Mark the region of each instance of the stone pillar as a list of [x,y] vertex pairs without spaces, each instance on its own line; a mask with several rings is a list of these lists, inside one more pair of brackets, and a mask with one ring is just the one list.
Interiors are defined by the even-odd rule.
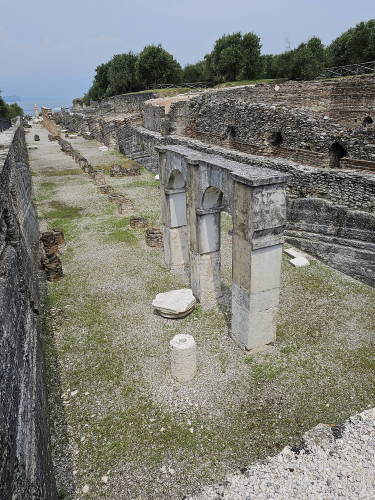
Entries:
[[197,163],[190,162],[190,181],[191,190],[189,194],[189,219],[190,241],[190,273],[191,287],[194,295],[199,301],[203,309],[208,309],[217,306],[218,302],[222,295],[221,284],[220,232],[221,206],[210,208],[201,208],[202,202],[202,192],[199,187],[201,183],[199,177],[200,171]]
[[231,334],[233,338],[240,347],[248,350],[263,346],[275,340],[276,332],[276,314],[278,309],[283,235],[286,211],[285,186],[285,180],[278,181],[274,179],[261,185],[262,179],[250,180],[244,180],[233,174],[234,180],[232,262],[233,275],[232,294],[232,325]]
[[161,209],[163,225],[163,231],[164,253],[166,265],[172,270],[177,271],[186,271],[189,263],[188,248],[188,234],[186,210],[186,188],[168,188],[168,174],[166,171],[166,162],[165,153],[161,151],[159,153],[160,178],[161,202]]
[[171,375],[180,382],[186,382],[192,380],[195,376],[197,367],[196,344],[194,339],[191,335],[185,334],[177,334],[170,342],[171,364]]

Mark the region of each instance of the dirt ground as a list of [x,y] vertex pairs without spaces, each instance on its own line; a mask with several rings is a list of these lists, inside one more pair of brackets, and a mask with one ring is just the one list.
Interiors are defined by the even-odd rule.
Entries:
[[[221,308],[204,312],[198,306],[189,317],[179,320],[168,320],[154,314],[151,303],[156,293],[189,286],[184,277],[170,272],[164,265],[163,250],[146,247],[143,231],[129,228],[129,217],[136,214],[146,217],[152,225],[160,225],[159,188],[153,174],[143,170],[139,177],[107,178],[109,184],[134,202],[134,210],[120,217],[116,208],[69,156],[60,151],[58,143],[48,141],[46,130],[36,125],[28,135],[30,142],[35,132],[41,135],[37,150],[30,151],[36,203],[42,227],[63,229],[66,241],[61,255],[65,277],[49,285],[43,341],[46,363],[54,462],[60,498],[122,499],[174,499],[190,493],[203,485],[219,481],[228,473],[279,451],[287,444],[297,443],[304,432],[320,422],[336,425],[355,413],[374,406],[373,340],[375,291],[311,258],[309,267],[294,269],[284,254],[282,273],[282,291],[276,343],[259,354],[249,354],[238,349],[229,336],[231,267],[231,218],[224,214],[222,218],[222,274],[225,299]],[[195,337],[198,348],[198,374],[191,383],[180,385],[171,378],[169,370],[169,341],[176,333],[190,333]],[[94,165],[100,165],[106,174],[112,164],[130,162],[119,153],[98,151],[99,143],[78,137],[69,141]]]

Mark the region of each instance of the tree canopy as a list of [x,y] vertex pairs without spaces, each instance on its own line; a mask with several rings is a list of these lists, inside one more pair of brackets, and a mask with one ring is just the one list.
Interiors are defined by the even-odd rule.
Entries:
[[8,119],[10,119],[14,118],[18,116],[23,116],[24,113],[23,110],[17,103],[7,104],[4,100],[0,94],[0,117]]
[[305,80],[316,78],[326,67],[351,64],[375,60],[375,19],[360,23],[339,36],[326,48],[318,37],[313,37],[295,48],[276,55],[269,54],[261,55],[261,39],[253,32],[242,34],[238,32],[223,35],[215,41],[212,51],[195,64],[187,64],[183,69],[173,56],[160,45],[148,45],[138,54],[131,52],[114,55],[111,60],[97,67],[93,83],[84,98],[86,102],[117,94],[144,90],[156,84],[178,84],[182,82],[191,82],[204,81],[212,84],[246,79],[275,78]]

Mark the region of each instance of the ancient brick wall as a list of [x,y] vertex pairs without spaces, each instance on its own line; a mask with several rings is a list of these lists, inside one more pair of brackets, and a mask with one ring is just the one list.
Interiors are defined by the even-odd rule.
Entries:
[[[301,163],[313,166],[325,166],[353,168],[364,168],[375,171],[375,147],[373,139],[375,127],[373,123],[363,123],[363,119],[354,129],[345,128],[341,121],[334,121],[322,108],[322,112],[314,111],[305,107],[296,108],[293,102],[286,104],[274,100],[270,102],[259,102],[260,96],[240,89],[235,90],[204,93],[184,103],[185,111],[173,114],[173,106],[170,114],[169,123],[170,130],[177,130],[179,134],[201,139],[209,143],[222,145],[245,152],[275,157],[292,159]],[[368,163],[359,165],[358,160]],[[345,163],[339,163],[345,157]],[[273,92],[279,97],[279,92]],[[266,95],[265,99],[271,97]]]
[[0,309],[1,313],[0,332],[0,364],[1,368],[0,387],[0,435],[1,451],[0,474],[0,498],[29,499],[55,499],[56,494],[49,449],[49,438],[43,368],[43,359],[40,346],[40,319],[39,230],[37,216],[32,200],[31,178],[23,129],[18,122],[11,129],[0,134]]

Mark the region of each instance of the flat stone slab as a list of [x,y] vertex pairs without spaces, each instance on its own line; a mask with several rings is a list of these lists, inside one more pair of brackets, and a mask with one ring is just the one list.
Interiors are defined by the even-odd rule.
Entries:
[[285,248],[284,251],[286,254],[294,258],[300,257],[302,256],[301,252],[300,252],[294,248]]
[[157,294],[152,304],[152,305],[158,312],[161,316],[168,318],[181,318],[187,316],[194,308],[196,304],[196,300],[191,289],[180,289],[178,290],[173,290],[168,292]]
[[101,151],[108,151],[108,147],[106,146],[99,146],[98,150],[99,149]]
[[299,256],[299,257],[294,258],[289,261],[293,266],[298,268],[303,267],[309,265],[309,261],[304,257],[303,256]]

